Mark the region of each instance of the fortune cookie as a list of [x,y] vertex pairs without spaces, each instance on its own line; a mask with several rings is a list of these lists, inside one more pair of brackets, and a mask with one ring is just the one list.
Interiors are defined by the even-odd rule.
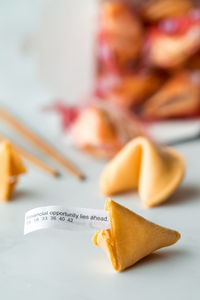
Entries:
[[89,154],[94,156],[98,158],[110,158],[114,156],[120,150],[121,150],[125,143],[134,137],[140,135],[144,131],[138,121],[133,120],[127,112],[118,109],[109,104],[109,106],[104,104],[99,105],[95,105],[91,105],[83,109],[79,116],[73,125],[71,130],[72,134],[72,138],[74,143],[76,147],[84,151]]
[[26,169],[23,164],[21,160],[21,159],[16,151],[8,141],[4,141],[0,143],[0,200],[8,201],[10,198],[14,189],[14,188],[18,181],[18,176],[24,173],[26,173]]
[[139,194],[143,203],[147,207],[152,207],[166,200],[174,191],[180,183],[184,175],[185,169],[185,165],[183,157],[178,153],[170,148],[166,147],[158,147],[146,138],[139,137],[132,140],[111,160],[105,168],[100,178],[100,188],[105,195],[111,195],[131,190],[138,189]]
[[141,110],[142,116],[147,119],[165,119],[173,117],[180,117],[199,116],[200,108],[200,70],[196,71],[184,71],[178,72],[173,76],[151,97],[145,102]]
[[158,249],[174,244],[179,240],[180,236],[178,232],[155,224],[147,220],[124,207],[109,199],[106,201],[105,210],[109,211],[110,224],[111,228],[106,230],[104,229],[96,233],[93,238],[93,243],[98,246],[102,247],[110,259],[113,266],[116,271],[121,271],[131,266],[141,259]]

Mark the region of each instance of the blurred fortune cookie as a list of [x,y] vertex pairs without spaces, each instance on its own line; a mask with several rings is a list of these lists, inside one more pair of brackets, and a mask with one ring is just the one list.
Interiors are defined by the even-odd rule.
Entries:
[[107,254],[113,266],[116,271],[122,271],[156,250],[176,243],[180,238],[180,234],[176,231],[157,225],[147,220],[124,207],[109,199],[106,202],[105,208],[109,213],[111,228],[106,230],[104,229],[97,232],[93,238],[93,243],[98,246],[102,247]]
[[163,202],[173,193],[180,183],[185,173],[185,162],[183,157],[179,153],[172,149],[167,147],[159,147],[146,138],[138,137],[129,142],[108,164],[105,168],[100,178],[100,188],[103,193],[108,196],[115,194],[138,189],[139,194],[145,207],[152,207]]
[[161,119],[173,117],[182,117],[182,118],[191,116],[195,117],[199,115],[200,111],[200,70],[194,70],[192,71],[182,71],[177,73],[173,76],[164,84],[162,88],[146,101],[142,108],[142,115],[147,119]]
[[72,138],[74,143],[76,147],[84,151],[89,154],[94,156],[98,158],[110,158],[114,156],[124,145],[128,141],[134,137],[142,134],[143,130],[142,126],[138,121],[131,118],[127,112],[118,109],[111,105],[91,105],[84,108],[80,113],[77,119],[74,123],[72,127]]
[[195,1],[191,0],[183,0],[179,1],[169,0],[150,0],[148,1],[140,1],[142,2],[141,13],[142,17],[148,22],[157,22],[164,19],[169,18],[183,16],[189,12],[195,5]]
[[164,69],[176,69],[182,67],[190,58],[192,56],[199,51],[200,47],[200,10],[194,10],[183,16],[172,18],[162,20],[160,23],[153,26],[149,28],[147,35],[145,50],[145,55],[150,64]]
[[10,142],[6,141],[2,141],[0,144],[0,166],[1,164],[0,173],[0,200],[6,201],[10,200],[11,197],[15,187],[18,181],[18,177],[23,174],[26,173],[26,169],[20,157]]

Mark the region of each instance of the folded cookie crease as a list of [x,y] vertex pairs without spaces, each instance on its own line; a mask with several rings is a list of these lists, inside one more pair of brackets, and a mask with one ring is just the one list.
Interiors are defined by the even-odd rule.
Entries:
[[100,188],[103,193],[108,196],[132,190],[138,189],[139,194],[144,206],[151,207],[159,204],[167,199],[179,185],[184,175],[185,169],[185,165],[184,158],[179,153],[172,149],[167,147],[159,147],[148,139],[143,137],[138,137],[129,142],[107,165],[103,171],[100,178]]
[[107,254],[112,264],[113,268],[117,271],[121,271],[135,264],[135,263],[156,250],[176,243],[180,238],[180,234],[176,231],[157,225],[147,220],[133,212],[111,200],[109,198],[106,202],[105,210],[109,211],[110,222],[111,228],[106,230],[101,230],[94,235],[93,242],[96,246],[100,246]]

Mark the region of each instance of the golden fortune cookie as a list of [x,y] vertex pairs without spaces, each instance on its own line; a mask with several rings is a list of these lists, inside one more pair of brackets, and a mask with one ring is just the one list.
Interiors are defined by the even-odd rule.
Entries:
[[16,151],[11,144],[7,141],[4,141],[0,143],[0,194],[0,200],[7,201],[9,200],[16,185],[18,181],[18,176],[22,174],[26,173],[26,169],[21,159]]
[[102,247],[107,254],[113,266],[116,271],[121,271],[133,265],[138,261],[155,251],[159,249],[176,243],[180,238],[180,234],[176,231],[157,225],[147,220],[126,208],[109,199],[106,202],[105,208],[109,213],[110,222],[111,228],[106,230],[101,230],[94,235],[93,239],[93,243],[98,246]]
[[129,142],[108,164],[105,168],[100,178],[100,188],[103,193],[108,196],[115,194],[137,189],[144,206],[148,207],[152,207],[166,200],[171,195],[181,182],[185,172],[185,162],[183,157],[178,153],[172,149],[167,147],[159,147],[146,138],[138,137]]

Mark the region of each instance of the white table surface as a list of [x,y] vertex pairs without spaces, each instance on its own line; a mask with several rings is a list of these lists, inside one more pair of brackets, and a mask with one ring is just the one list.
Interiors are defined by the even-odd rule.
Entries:
[[[105,163],[93,159],[65,145],[63,137],[58,128],[58,119],[53,115],[44,113],[41,108],[49,102],[52,95],[38,80],[33,65],[29,58],[23,58],[19,50],[19,42],[24,33],[30,30],[36,19],[38,8],[44,1],[38,0],[31,6],[29,1],[21,0],[16,2],[9,0],[0,2],[0,98],[2,104],[47,139],[76,163],[86,174],[88,179],[84,182],[79,182],[62,169],[63,176],[58,179],[51,178],[34,167],[28,165],[29,169],[28,174],[21,179],[12,201],[8,203],[0,203],[0,299],[7,300],[17,299],[21,300],[60,299],[90,300],[115,299],[155,299],[182,299],[199,299],[200,295],[199,281],[200,277],[200,221],[199,217],[200,205],[200,141],[181,145],[175,147],[185,156],[187,163],[187,171],[185,179],[179,190],[163,205],[149,210],[143,209],[136,193],[113,198],[117,201],[152,221],[178,230],[182,236],[181,240],[174,246],[161,250],[137,263],[134,267],[122,273],[116,273],[112,268],[105,254],[100,248],[93,246],[91,241],[92,233],[49,230],[35,232],[24,237],[23,233],[24,215],[27,210],[40,206],[51,205],[58,205],[103,208],[104,204],[104,198],[101,194],[98,187],[98,177]],[[51,161],[27,144],[2,123],[0,123],[0,130],[16,141],[48,162]]]

